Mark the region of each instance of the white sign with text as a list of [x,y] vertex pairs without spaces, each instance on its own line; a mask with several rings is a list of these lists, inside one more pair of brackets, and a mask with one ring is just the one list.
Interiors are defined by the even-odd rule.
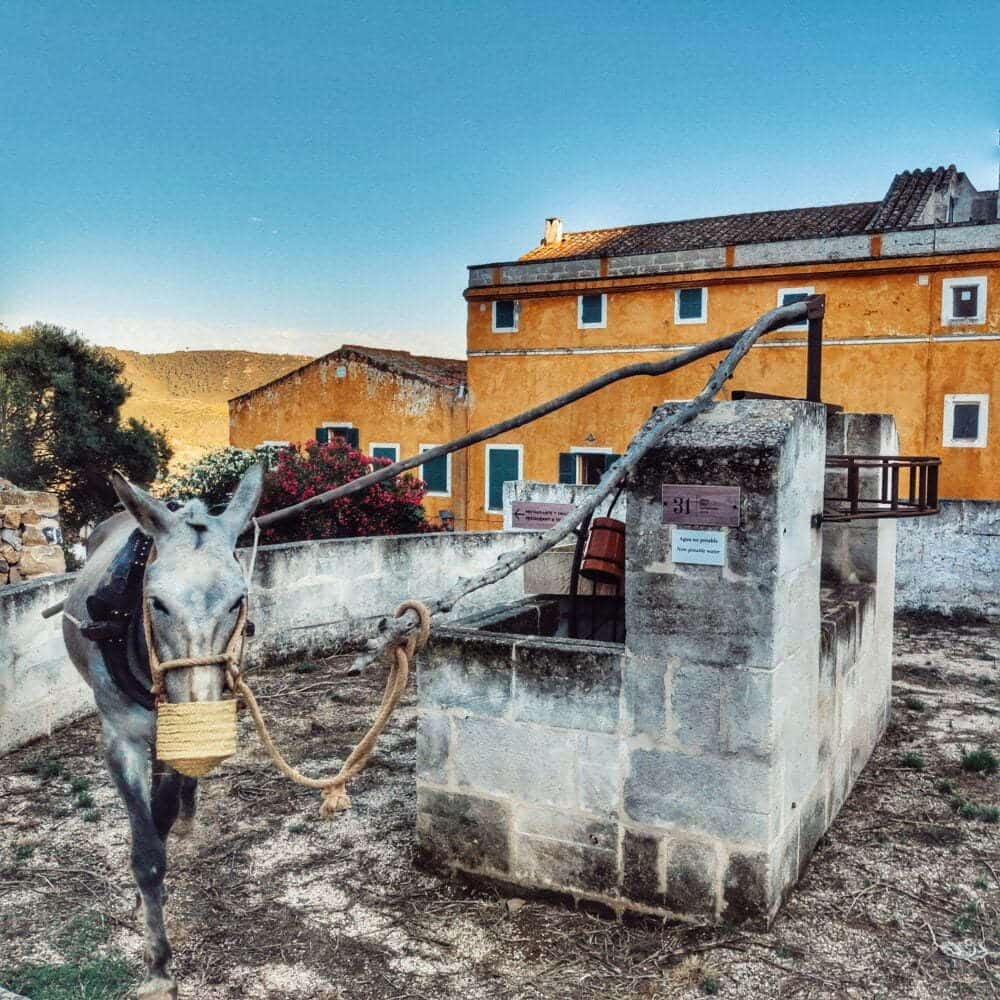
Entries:
[[699,530],[684,528],[675,526],[672,531],[671,544],[671,558],[674,563],[680,563],[720,566],[725,565],[726,535],[724,531]]

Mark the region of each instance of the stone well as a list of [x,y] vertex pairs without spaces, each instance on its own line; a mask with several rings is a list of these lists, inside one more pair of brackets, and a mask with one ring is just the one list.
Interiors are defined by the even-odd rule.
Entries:
[[[670,436],[669,446],[648,455],[627,492],[627,561],[624,599],[592,599],[593,639],[570,638],[565,595],[541,595],[498,606],[435,632],[419,664],[417,843],[425,863],[516,887],[515,891],[545,890],[645,913],[728,923],[769,923],[843,803],[888,721],[895,524],[890,520],[821,526],[825,452],[897,453],[893,421],[882,415],[832,415],[821,405],[795,401],[747,400],[722,404]],[[673,535],[686,527],[663,523],[662,484],[736,485],[741,491],[739,526],[721,527],[721,566],[674,561]]]

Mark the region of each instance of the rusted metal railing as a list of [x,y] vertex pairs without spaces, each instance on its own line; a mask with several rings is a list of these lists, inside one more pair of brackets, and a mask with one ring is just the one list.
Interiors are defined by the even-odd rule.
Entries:
[[845,455],[826,457],[827,490],[830,490],[830,473],[844,472],[845,485],[844,494],[827,494],[824,498],[823,522],[842,522],[860,519],[928,516],[938,514],[938,476],[941,459],[933,456],[879,456]]

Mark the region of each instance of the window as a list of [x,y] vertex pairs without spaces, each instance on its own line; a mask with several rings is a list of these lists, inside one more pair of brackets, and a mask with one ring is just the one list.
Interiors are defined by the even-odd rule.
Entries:
[[493,332],[517,332],[520,307],[518,302],[513,300],[499,300],[493,302],[493,315],[492,328]]
[[338,423],[326,422],[316,428],[315,435],[316,441],[321,444],[331,443],[335,438],[343,438],[349,446],[355,449],[359,447],[359,430],[349,423]]
[[394,463],[398,461],[399,453],[399,445],[394,443],[380,443],[372,442],[369,446],[368,450],[371,457],[376,458],[387,459]]
[[988,394],[948,394],[944,398],[943,444],[949,447],[986,447],[987,441],[989,398]]
[[578,296],[578,328],[604,328],[606,324],[606,294],[587,294]]
[[[421,464],[421,478],[427,483],[428,496],[451,496],[451,455],[445,455]],[[420,444],[420,454],[439,446],[434,444]]]
[[707,308],[708,292],[706,288],[686,288],[675,291],[675,324],[682,324],[705,323],[707,319]]
[[503,487],[506,482],[520,479],[523,449],[522,445],[486,445],[486,467],[485,510],[493,512],[501,512],[503,508]]
[[620,456],[611,452],[611,448],[574,448],[570,452],[559,454],[558,483],[569,484],[596,485],[602,478],[604,473]]
[[[777,303],[778,307],[803,301],[815,293],[814,287],[810,286],[809,287],[787,288],[778,289]],[[808,322],[804,320],[800,322],[789,324],[782,328],[786,330],[808,330]]]
[[987,281],[987,277],[971,277],[967,278],[945,279],[942,283],[942,305],[941,320],[942,324],[984,324],[985,320]]

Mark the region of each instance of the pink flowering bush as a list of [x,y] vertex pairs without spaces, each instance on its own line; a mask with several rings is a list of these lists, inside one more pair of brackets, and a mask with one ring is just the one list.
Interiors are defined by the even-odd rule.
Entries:
[[[435,530],[427,523],[422,505],[427,485],[421,480],[407,474],[374,485],[360,492],[325,504],[319,508],[262,532],[262,542],[269,543],[327,538],[413,533]],[[276,465],[266,476],[258,516],[289,506],[359,478],[373,469],[392,464],[389,460],[370,457],[350,447],[343,439],[338,438],[327,445],[311,440],[302,447],[285,448],[278,453]]]

